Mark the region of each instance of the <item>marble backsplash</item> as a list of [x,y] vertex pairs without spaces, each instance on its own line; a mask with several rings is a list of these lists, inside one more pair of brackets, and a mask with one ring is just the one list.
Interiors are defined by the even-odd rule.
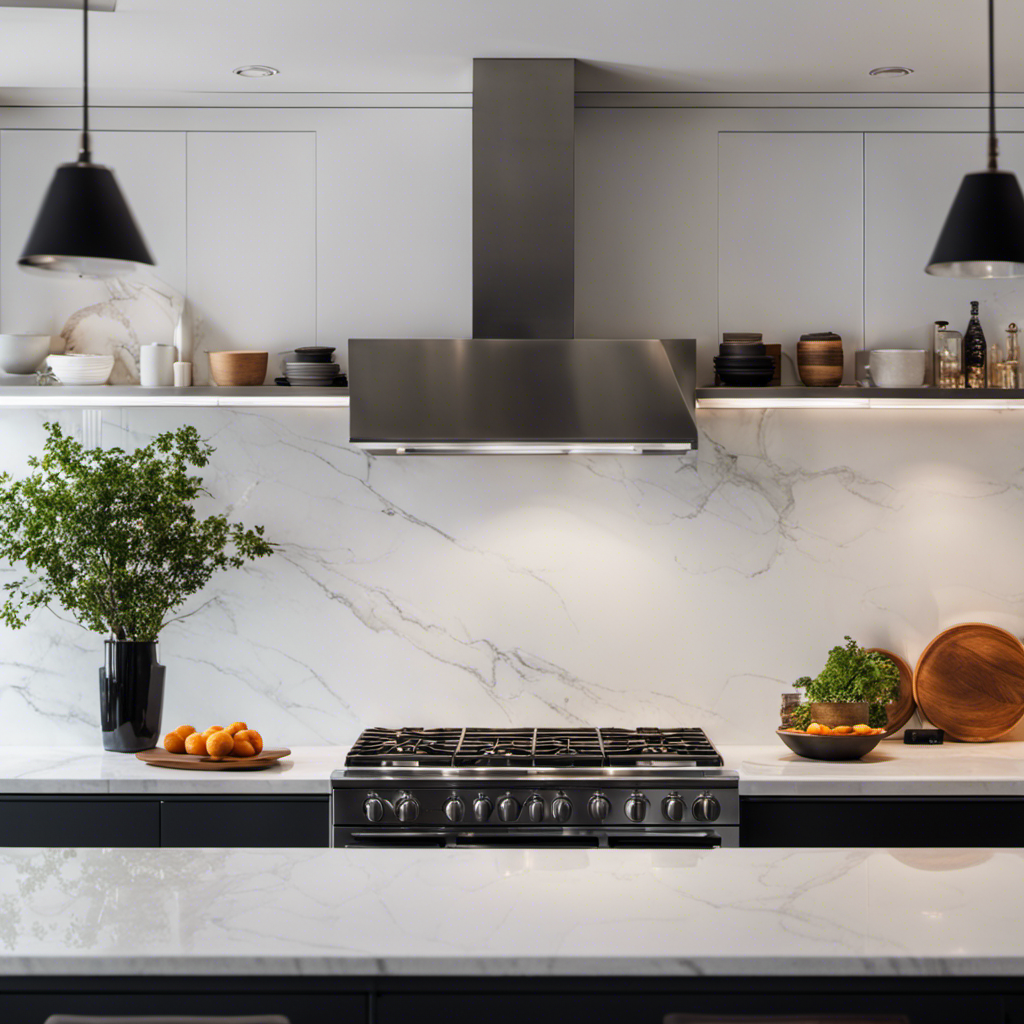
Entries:
[[[956,622],[979,619],[1024,631],[1024,440],[1015,411],[723,411],[702,413],[700,451],[685,457],[525,457],[373,458],[347,445],[347,412],[318,409],[270,411],[188,410],[188,417],[218,448],[207,476],[210,508],[226,508],[247,524],[262,523],[280,552],[242,571],[223,574],[187,608],[195,613],[165,629],[160,652],[168,668],[165,724],[246,719],[276,744],[347,743],[365,726],[381,724],[701,725],[719,742],[766,742],[776,723],[780,694],[795,677],[819,670],[828,649],[849,633],[866,645],[890,648],[913,661],[936,631]],[[98,744],[97,672],[102,643],[56,611],[41,613],[21,632],[0,627],[0,743]],[[0,413],[0,470],[23,473],[25,456],[41,446],[43,412]],[[182,409],[143,409],[105,414],[102,443],[128,445],[181,423]],[[56,416],[69,429],[81,429],[81,412]]]

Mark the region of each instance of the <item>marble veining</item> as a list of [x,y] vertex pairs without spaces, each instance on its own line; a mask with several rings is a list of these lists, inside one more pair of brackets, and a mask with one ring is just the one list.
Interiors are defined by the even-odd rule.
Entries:
[[[593,725],[700,725],[720,744],[771,744],[781,693],[795,677],[819,669],[829,648],[846,633],[914,660],[934,634],[955,622],[981,619],[1024,633],[1024,555],[1015,540],[1024,511],[1024,445],[1011,413],[964,411],[719,411],[700,414],[700,450],[681,457],[543,457],[375,458],[347,444],[347,410],[255,410],[190,410],[189,419],[217,446],[202,510],[228,509],[246,523],[262,523],[281,549],[275,558],[217,577],[161,637],[161,657],[168,666],[167,725],[246,718],[277,744],[348,744],[363,727],[380,724]],[[19,632],[0,630],[0,743],[73,745],[98,742],[97,677],[101,645],[55,609]],[[45,412],[10,411],[0,415],[0,469],[22,473],[26,455],[39,449]],[[128,446],[181,423],[179,409],[106,410],[102,442]],[[55,418],[78,430],[81,417],[63,412]]]
[[369,973],[596,974],[1019,974],[1024,967],[1024,942],[1016,910],[1024,896],[1020,851],[956,850],[720,850],[707,852],[594,850],[373,850],[301,851],[8,849],[0,851],[0,973],[100,973],[365,974]]

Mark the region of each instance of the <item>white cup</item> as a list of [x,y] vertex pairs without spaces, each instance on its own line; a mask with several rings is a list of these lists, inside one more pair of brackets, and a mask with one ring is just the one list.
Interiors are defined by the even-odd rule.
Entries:
[[140,384],[144,387],[172,387],[174,382],[174,365],[177,351],[173,345],[161,344],[151,344],[140,346]]
[[183,361],[178,361],[173,364],[174,387],[187,387],[191,386],[192,380],[192,366],[191,362]]
[[918,387],[924,384],[927,362],[927,354],[925,350],[908,349],[876,349],[869,352],[866,367],[875,386],[882,388],[897,388]]

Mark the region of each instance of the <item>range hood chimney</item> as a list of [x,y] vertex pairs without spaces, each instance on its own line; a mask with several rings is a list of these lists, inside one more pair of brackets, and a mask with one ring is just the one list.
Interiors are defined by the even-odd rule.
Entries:
[[474,60],[473,158],[473,339],[350,339],[351,442],[372,451],[389,454],[678,453],[697,447],[697,432],[694,420],[695,342],[689,339],[577,339],[574,330],[574,148],[575,60],[522,58]]
[[575,59],[475,59],[474,64],[473,124],[473,335],[477,338],[574,338],[574,142]]

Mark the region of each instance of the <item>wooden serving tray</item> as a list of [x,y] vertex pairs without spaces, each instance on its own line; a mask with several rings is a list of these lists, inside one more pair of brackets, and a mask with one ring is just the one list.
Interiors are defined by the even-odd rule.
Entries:
[[287,748],[266,748],[258,755],[247,757],[228,756],[221,759],[215,759],[207,755],[173,754],[161,748],[153,748],[136,753],[136,757],[143,762],[157,767],[177,769],[222,771],[227,770],[256,770],[269,767],[275,764],[282,758],[287,756],[292,752]]

